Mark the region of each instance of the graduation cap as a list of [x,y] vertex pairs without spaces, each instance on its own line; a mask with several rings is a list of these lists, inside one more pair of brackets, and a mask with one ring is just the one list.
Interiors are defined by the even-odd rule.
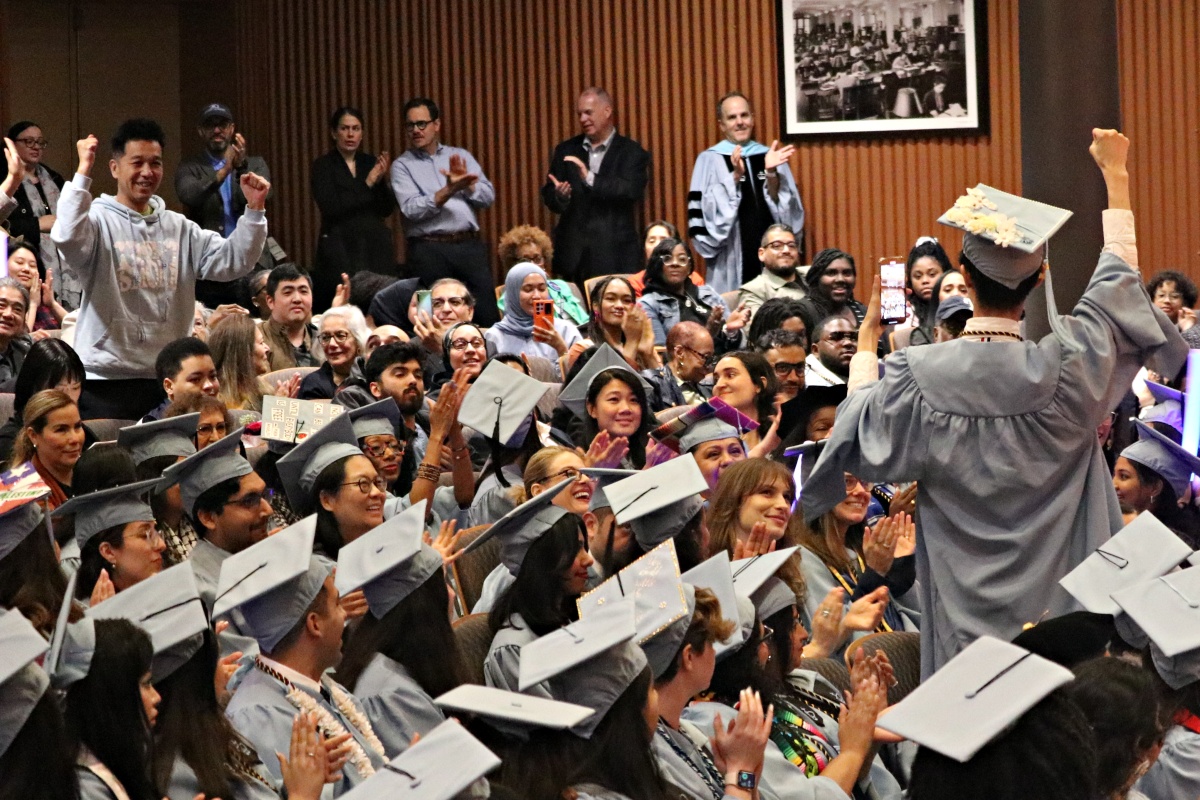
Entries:
[[965,231],[963,251],[969,261],[985,275],[1010,289],[1014,289],[1023,281],[1039,270],[1046,258],[1046,243],[1073,214],[1069,211],[1007,193],[981,183],[957,200],[952,208],[939,217],[938,222]]
[[0,611],[0,758],[4,755],[49,686],[49,677],[35,662],[48,648],[48,644],[25,617],[17,611]]
[[[785,457],[796,457],[796,462],[793,468],[793,479],[795,486],[795,498],[792,504],[793,514],[800,506],[803,499],[803,488],[816,465],[825,446],[827,440],[820,441],[807,441],[801,444],[789,447],[784,450]],[[820,510],[811,510],[806,513],[806,521],[811,522],[825,512]]]
[[734,561],[730,565],[734,587],[738,594],[745,597],[751,597],[771,577],[800,549],[797,545],[780,550]]
[[776,577],[770,577],[759,588],[752,593],[750,598],[753,603],[760,618],[765,619],[789,607],[797,605],[797,599],[794,591],[783,581]]
[[[0,561],[4,558],[23,542],[44,518],[44,513],[37,501],[40,496],[32,495],[10,502],[0,517]],[[49,490],[47,486],[46,492],[40,495],[44,496]]]
[[1112,615],[1092,613],[1087,611],[1075,611],[1040,622],[1024,630],[1013,639],[1012,643],[1070,669],[1087,660],[1104,656],[1117,633]]
[[491,360],[471,385],[462,403],[458,417],[458,421],[505,446],[512,446],[518,438],[523,439],[527,432],[531,414],[550,387],[498,361]]
[[222,564],[212,611],[212,620],[240,608],[242,632],[254,638],[265,653],[269,653],[300,620],[319,592],[332,568],[330,564],[311,555],[317,523],[314,514],[226,559]]
[[718,659],[728,652],[734,652],[744,641],[745,632],[742,627],[737,592],[734,585],[730,559],[727,551],[722,550],[682,575],[683,580],[694,587],[703,588],[713,593],[720,605],[722,618],[733,626],[733,632],[726,640],[713,643]]
[[521,647],[521,660],[518,689],[522,692],[620,643],[633,640],[637,633],[635,600],[631,597],[617,599],[599,608],[586,619],[580,619]]
[[595,481],[592,497],[589,502],[588,510],[593,512],[602,508],[612,508],[605,491],[607,487],[620,480],[638,474],[638,470],[599,468],[585,468],[580,471]]
[[196,453],[195,439],[200,416],[200,412],[188,414],[124,427],[118,431],[117,444],[130,452],[136,466],[154,457],[165,456],[185,457]]
[[1147,381],[1146,386],[1157,403],[1142,410],[1139,418],[1148,423],[1156,422],[1168,425],[1181,435],[1184,427],[1184,397],[1183,393],[1159,383]]
[[360,440],[368,436],[377,435],[389,435],[396,436],[402,416],[394,398],[389,396],[383,399],[365,406],[349,410],[348,415],[352,424],[354,435]]
[[688,453],[694,448],[701,444],[733,438],[740,439],[740,434],[734,426],[714,416],[703,419],[688,427],[678,438],[679,449],[681,453]]
[[[277,445],[298,444],[339,416],[344,414],[347,409],[339,403],[326,400],[307,400],[266,395],[263,399],[260,432],[262,438]],[[275,452],[288,452],[275,447]]]
[[1189,484],[1191,475],[1200,473],[1200,458],[1169,439],[1140,420],[1134,420],[1140,439],[1120,452],[1121,457],[1145,466],[1161,477],[1173,490],[1177,498],[1182,498]]
[[573,481],[567,478],[528,500],[505,515],[463,549],[464,553],[472,552],[493,537],[500,536],[500,559],[513,576],[517,575],[530,546],[562,518],[571,512],[552,504],[555,497]]
[[582,722],[594,713],[594,709],[541,697],[472,684],[463,684],[435,699],[435,704],[442,708],[463,713],[476,714],[515,723],[522,727],[566,730]]
[[[650,437],[661,443],[677,453],[687,452],[690,448],[682,447],[681,438],[694,426],[708,419],[719,419],[734,428],[737,436],[757,429],[759,424],[719,398],[714,397],[700,403],[677,417],[662,424],[650,432]],[[691,446],[700,443],[693,440]]]
[[1121,609],[1111,596],[1125,588],[1138,585],[1167,573],[1175,568],[1191,554],[1191,548],[1148,511],[1142,513],[1097,549],[1058,582],[1088,611],[1099,614],[1116,614]]
[[428,579],[443,567],[442,555],[424,542],[424,521],[428,502],[423,500],[341,548],[338,555],[335,583],[339,593],[343,595],[362,588],[371,614],[378,619],[382,618]]
[[599,346],[591,357],[573,378],[563,387],[557,401],[580,419],[587,417],[586,410],[587,397],[592,382],[598,374],[606,370],[615,368],[627,371],[639,381],[648,394],[651,390],[650,384],[611,346],[606,342]]
[[78,495],[71,498],[52,512],[53,517],[75,514],[75,539],[81,551],[92,537],[106,530],[132,522],[143,521],[153,522],[156,518],[149,504],[143,499],[145,495],[154,491],[164,482],[161,477]]
[[77,571],[70,576],[50,642],[50,649],[45,661],[45,667],[55,688],[64,689],[88,675],[95,646],[94,618],[86,617],[74,623],[69,622],[78,575]]
[[392,759],[367,779],[342,796],[346,800],[451,800],[477,780],[500,765],[501,760],[458,722],[451,719],[443,722],[427,733],[414,745]]
[[1149,646],[1152,661],[1158,674],[1175,690],[1200,680],[1200,569],[1193,567],[1164,575],[1142,584],[1125,589],[1112,596],[1123,612],[1114,618],[1117,631],[1125,641],[1139,648]]
[[702,493],[708,491],[708,484],[693,458],[675,458],[607,486],[604,491],[619,524],[629,524],[639,545],[648,550],[677,535],[700,511],[704,503]]
[[194,655],[203,643],[202,635],[208,628],[208,620],[200,597],[191,562],[184,561],[130,587],[88,609],[85,616],[95,619],[126,619],[144,630],[150,637],[154,652],[153,679],[157,681],[167,677]]
[[312,494],[315,483],[322,471],[333,463],[350,456],[363,455],[348,415],[343,414],[324,425],[276,462],[276,466],[290,505],[300,513],[310,513],[315,510],[316,499]]
[[680,581],[679,564],[673,541],[667,540],[577,600],[580,619],[586,619],[610,603],[628,597],[634,598],[637,639],[644,650],[656,678],[669,668],[683,641],[695,610],[695,588]]
[[228,435],[167,468],[163,475],[169,482],[179,482],[183,507],[189,515],[193,514],[196,501],[206,491],[228,480],[241,477],[252,472],[253,468],[245,458],[240,455],[239,448],[243,428]]
[[968,318],[973,317],[973,306],[968,298],[956,294],[948,297],[940,302],[935,313],[935,322],[939,323],[943,322],[957,314],[967,314]]

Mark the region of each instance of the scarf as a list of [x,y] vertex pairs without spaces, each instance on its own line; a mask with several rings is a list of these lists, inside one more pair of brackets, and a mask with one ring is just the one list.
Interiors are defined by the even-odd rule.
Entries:
[[51,490],[45,501],[44,508],[49,511],[56,509],[69,499],[69,494],[63,486],[48,470],[41,462],[39,456],[35,453],[30,462],[39,475]]
[[505,279],[505,295],[509,301],[503,318],[493,327],[501,333],[527,339],[532,338],[533,328],[533,317],[520,306],[520,290],[525,279],[531,275],[539,275],[548,282],[545,271],[530,262],[523,262],[512,266]]

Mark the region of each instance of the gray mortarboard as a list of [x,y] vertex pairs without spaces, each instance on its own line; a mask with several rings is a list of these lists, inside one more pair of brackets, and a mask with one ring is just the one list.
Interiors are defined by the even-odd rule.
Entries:
[[78,575],[76,571],[70,576],[50,643],[50,650],[45,661],[46,669],[55,688],[64,689],[87,676],[95,649],[95,639],[94,618],[86,617],[74,623],[69,622]]
[[550,387],[498,361],[491,361],[471,386],[461,405],[458,420],[486,437],[498,440],[501,445],[509,446],[517,434],[527,430],[530,415]]
[[985,636],[972,643],[919,686],[878,721],[878,726],[960,762],[965,762],[1054,690],[1071,681],[1073,676],[1069,670],[1013,644]]
[[144,630],[150,637],[154,649],[153,679],[157,681],[167,677],[194,655],[204,641],[201,636],[208,627],[208,621],[198,590],[191,561],[184,561],[130,587],[88,609],[85,616],[95,619],[126,619]]
[[1200,649],[1200,569],[1189,568],[1167,574],[1113,593],[1113,599],[1128,618],[1169,658]]
[[752,557],[733,561],[730,566],[736,592],[741,596],[750,597],[774,575],[799,548],[795,546]]
[[1003,192],[981,183],[958,200],[952,208],[939,217],[938,222],[965,231],[963,253],[984,275],[1013,290],[1039,269],[1046,259],[1046,242],[1073,214],[1069,211]]
[[195,438],[200,417],[200,412],[188,414],[125,427],[118,431],[117,444],[130,452],[137,466],[149,459],[162,456],[186,457],[196,453]]
[[48,649],[48,644],[24,616],[16,611],[0,611],[0,758],[6,752],[49,686],[49,678],[43,669],[33,662]]
[[639,545],[648,550],[677,535],[705,504],[701,493],[708,490],[708,485],[693,457],[678,457],[605,487],[605,492],[619,524],[629,524]]
[[464,713],[477,714],[516,723],[521,726],[538,727],[553,730],[566,730],[578,724],[593,714],[593,709],[546,698],[472,684],[463,684],[435,699],[435,704],[442,708]]
[[22,543],[44,518],[44,512],[36,500],[48,493],[48,489],[37,494],[32,494],[28,497],[13,501],[13,505],[0,516],[0,561],[10,554],[18,545]]
[[558,398],[558,402],[573,413],[578,419],[586,418],[586,403],[592,380],[601,372],[613,368],[623,369],[636,377],[646,391],[650,391],[651,387],[611,345],[603,343],[570,382],[564,386]]
[[1147,467],[1160,476],[1171,486],[1177,498],[1182,498],[1189,484],[1191,475],[1200,473],[1200,458],[1185,449],[1140,420],[1134,420],[1140,439],[1122,450],[1120,456]]
[[309,436],[275,463],[285,490],[289,504],[300,513],[310,513],[315,509],[316,501],[312,494],[315,483],[322,471],[332,464],[349,456],[362,455],[351,421],[346,413],[334,418]]
[[500,536],[500,559],[513,576],[517,575],[530,546],[564,516],[571,513],[560,507],[552,505],[554,498],[573,481],[567,478],[525,502],[495,522],[492,526],[463,549],[464,553],[471,552],[493,537]]
[[73,497],[52,512],[52,517],[75,514],[75,539],[81,550],[92,537],[101,532],[117,526],[139,521],[155,521],[154,512],[143,497],[164,483],[163,478],[157,478],[96,491]]
[[687,453],[697,446],[707,442],[735,438],[739,438],[739,433],[734,426],[716,417],[707,417],[689,426],[678,438],[680,453]]
[[565,670],[623,642],[633,640],[637,633],[635,618],[635,603],[633,598],[619,598],[598,609],[586,619],[581,619],[542,637],[522,647],[518,689],[523,692]]
[[715,555],[683,574],[682,579],[694,587],[707,589],[715,595],[720,605],[722,618],[734,626],[733,632],[728,639],[713,644],[718,658],[728,652],[734,652],[742,644],[744,636],[738,606],[738,597],[734,585],[728,551],[722,550]]
[[228,435],[167,468],[163,476],[170,481],[179,483],[183,508],[189,515],[193,514],[196,501],[204,492],[228,480],[241,477],[252,472],[253,468],[238,450],[244,428]]
[[368,436],[377,435],[389,435],[396,436],[401,419],[401,413],[393,397],[389,396],[382,400],[349,411],[348,415],[351,421],[355,436],[360,440]]
[[373,617],[382,618],[441,568],[443,561],[441,554],[424,542],[424,524],[427,502],[423,500],[339,549],[335,582],[338,593],[344,595],[361,588]]
[[969,299],[957,294],[948,297],[940,302],[935,313],[935,322],[941,323],[957,314],[965,314],[969,317],[973,317],[973,307]]
[[791,606],[797,606],[797,599],[793,590],[783,581],[776,577],[771,577],[752,594],[751,599],[761,620],[765,619]]
[[601,508],[610,508],[611,504],[605,491],[607,487],[620,480],[638,474],[638,470],[615,469],[605,468],[583,468],[582,472],[595,481],[594,490],[589,505],[588,510],[593,512]]
[[630,596],[635,601],[635,623],[638,641],[644,650],[656,678],[670,667],[683,641],[695,610],[695,594],[693,586],[681,583],[678,560],[673,541],[667,540],[577,600],[580,618],[587,619],[608,604]]
[[1150,406],[1142,410],[1139,418],[1148,423],[1157,422],[1169,425],[1181,434],[1184,426],[1184,397],[1182,392],[1152,381],[1147,381],[1146,386],[1156,401],[1155,405]]
[[322,587],[332,568],[328,563],[311,555],[317,523],[314,514],[226,559],[221,568],[212,613],[213,621],[237,608],[241,610],[243,633],[253,637],[268,654],[299,621]]
[[1058,582],[1088,611],[1100,614],[1117,614],[1120,608],[1111,595],[1131,586],[1135,586],[1165,574],[1187,559],[1192,549],[1150,512],[1143,512],[1090,555]]
[[457,796],[477,780],[501,764],[501,760],[496,755],[471,734],[457,720],[446,720],[421,737],[420,741],[392,759],[365,781],[342,796],[343,800],[448,800]]

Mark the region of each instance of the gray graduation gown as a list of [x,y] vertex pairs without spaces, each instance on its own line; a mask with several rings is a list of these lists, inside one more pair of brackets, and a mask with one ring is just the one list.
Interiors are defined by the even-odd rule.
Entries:
[[1140,366],[1155,357],[1163,374],[1176,374],[1187,349],[1175,327],[1152,304],[1137,273],[1118,256],[1104,252],[1087,289],[1070,316],[1051,315],[1052,333],[1037,342],[980,342],[961,339],[931,347],[907,348],[888,357],[883,379],[851,394],[839,409],[830,440],[803,490],[804,511],[811,520],[845,497],[844,471],[868,481],[919,481],[917,571],[921,599],[922,675],[927,676],[976,638],[986,634],[1010,641],[1028,622],[1074,610],[1078,605],[1056,582],[1122,526],[1122,519],[1095,430],[1123,396]]
[[382,654],[375,654],[355,684],[354,695],[363,707],[388,756],[393,757],[406,750],[415,734],[424,735],[445,720],[445,715],[434,703],[432,698],[412,677],[403,665]]
[[79,780],[80,800],[117,800],[117,796],[99,776],[84,767],[75,767]]
[[[188,560],[192,565],[198,591],[206,612],[211,612],[215,601],[220,572],[223,562],[232,554],[202,538],[197,543],[188,556]],[[244,656],[253,657],[259,653],[259,647],[254,639],[241,633],[240,613],[236,610],[227,617],[231,625],[219,635],[220,654],[224,656],[237,652],[242,652]]]
[[[169,784],[165,793],[168,800],[192,800],[201,791],[195,774],[183,759],[177,757],[173,766]],[[236,782],[233,796],[229,798],[221,798],[221,800],[279,800],[280,795],[261,782],[249,781]],[[270,781],[269,777],[263,772],[263,777]]]
[[[521,647],[534,641],[540,637],[527,627],[519,614],[512,614],[509,625],[500,629],[495,635],[489,649],[484,665],[485,685],[514,692],[519,692],[520,653]],[[545,683],[528,688],[524,693],[537,696],[555,699]]]
[[1176,724],[1166,732],[1162,749],[1157,760],[1136,784],[1134,788],[1151,800],[1173,800],[1200,797],[1200,735]]

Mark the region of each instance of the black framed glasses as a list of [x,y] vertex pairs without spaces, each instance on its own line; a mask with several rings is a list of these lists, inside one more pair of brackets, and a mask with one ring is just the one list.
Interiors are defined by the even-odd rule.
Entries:
[[43,149],[48,147],[50,143],[48,139],[42,138],[23,137],[15,140],[17,142],[29,148],[39,148]]
[[416,130],[423,131],[435,121],[431,119],[429,120],[425,120],[407,121],[404,126],[407,131],[411,131]]
[[561,479],[566,478],[575,481],[579,479],[583,473],[578,469],[571,467],[552,474],[547,476],[544,480],[538,482],[550,485],[557,483]]
[[323,332],[318,335],[318,339],[324,346],[333,341],[344,344],[351,340],[352,335],[349,331],[343,330],[329,332]]
[[262,501],[267,500],[269,505],[274,495],[274,490],[268,489],[262,492],[252,492],[242,497],[231,500],[225,503],[226,506],[235,505],[247,511],[252,511],[260,508]]
[[378,476],[373,480],[362,477],[354,481],[341,483],[340,486],[357,486],[360,491],[365,495],[370,494],[372,486],[382,492],[386,491],[386,482],[382,477]]
[[794,241],[789,242],[785,241],[775,241],[766,245],[767,248],[777,253],[780,253],[789,250],[798,252],[798,244]]
[[710,369],[716,364],[716,352],[707,354],[702,353],[686,345],[680,345],[680,347],[693,355],[701,361],[705,367]]
[[805,364],[802,362],[798,363],[778,362],[772,367],[777,377],[782,378],[786,378],[790,373],[794,373],[802,377],[805,371]]
[[485,340],[479,337],[475,337],[470,339],[463,338],[455,339],[450,342],[450,348],[455,351],[463,351],[469,348],[482,350],[486,348]]

